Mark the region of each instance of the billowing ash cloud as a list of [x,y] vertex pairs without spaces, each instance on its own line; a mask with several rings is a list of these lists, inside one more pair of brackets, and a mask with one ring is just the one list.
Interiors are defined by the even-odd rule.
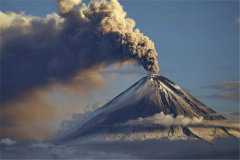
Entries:
[[48,14],[45,18],[29,16],[22,14],[0,12],[0,28],[1,44],[0,48],[1,52],[0,56],[1,76],[1,85],[0,102],[4,102],[14,98],[24,91],[43,86],[52,82],[67,82],[77,74],[87,69],[97,69],[110,64],[133,60],[142,65],[148,72],[159,73],[159,68],[157,60],[157,53],[153,42],[136,28],[134,20],[128,18],[122,7],[117,0],[93,0],[88,6],[78,0],[58,0],[59,13]]

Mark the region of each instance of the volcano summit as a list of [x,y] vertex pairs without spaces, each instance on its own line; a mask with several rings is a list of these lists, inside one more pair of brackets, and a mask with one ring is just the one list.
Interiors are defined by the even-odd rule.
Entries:
[[206,106],[176,84],[163,76],[155,75],[150,75],[141,79],[119,95],[103,106],[87,116],[79,125],[70,132],[69,131],[62,136],[61,135],[60,141],[66,141],[95,134],[103,133],[109,136],[117,133],[118,137],[131,138],[137,139],[137,137],[154,138],[186,137],[184,138],[192,137],[202,139],[209,141],[218,137],[239,136],[239,127],[237,126],[226,124],[227,119],[222,115],[218,114],[212,109]]

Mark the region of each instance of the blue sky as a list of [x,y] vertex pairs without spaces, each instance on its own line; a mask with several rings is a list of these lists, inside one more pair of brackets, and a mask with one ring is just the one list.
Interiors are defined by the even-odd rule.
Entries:
[[[226,92],[220,87],[210,87],[212,86],[221,85],[225,82],[239,81],[239,16],[239,1],[235,0],[216,1],[206,0],[196,1],[198,0],[119,0],[130,17],[136,21],[138,28],[152,39],[153,39],[159,53],[159,57],[161,73],[179,84],[208,105],[220,111],[227,112],[231,112],[238,111],[239,101],[218,97],[219,92]],[[56,2],[53,0],[0,0],[0,11],[13,11],[18,12],[23,11],[27,14],[39,16],[43,16],[49,13],[56,11]],[[102,90],[101,98],[107,100],[124,90],[141,77],[142,75],[138,73],[128,74],[123,74],[115,73],[114,79],[110,79],[108,85]],[[97,92],[90,95],[94,97],[98,97]]]

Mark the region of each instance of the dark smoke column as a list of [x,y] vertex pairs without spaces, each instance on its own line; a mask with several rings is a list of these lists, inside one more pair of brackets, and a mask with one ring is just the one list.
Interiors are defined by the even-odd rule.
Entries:
[[[158,55],[153,41],[141,32],[136,28],[135,21],[127,16],[127,13],[123,9],[123,8],[117,0],[105,0],[101,1],[95,0],[91,1],[89,5],[84,8],[78,0],[59,0],[59,13],[69,22],[70,28],[77,28],[80,19],[81,21],[79,28],[85,28],[85,37],[87,32],[88,34],[95,37],[94,41],[97,41],[97,45],[95,44],[96,48],[94,49],[99,52],[94,57],[99,57],[97,61],[101,63],[100,59],[104,57],[103,63],[113,63],[117,62],[130,60],[132,59],[138,62],[138,64],[142,65],[144,69],[151,73],[158,74],[159,72]],[[94,42],[88,42],[88,44],[94,44]],[[79,32],[74,34],[79,35]]]
[[145,69],[149,72],[155,74],[159,74],[160,70],[157,57],[154,55],[157,55],[156,51],[150,50],[150,52],[149,50],[147,54],[149,55],[144,59],[142,60],[142,64],[144,68]]

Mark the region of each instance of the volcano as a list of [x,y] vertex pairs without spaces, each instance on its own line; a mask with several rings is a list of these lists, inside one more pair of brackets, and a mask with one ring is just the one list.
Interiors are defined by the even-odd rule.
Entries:
[[[211,140],[217,137],[230,136],[236,136],[240,128],[234,129],[221,125],[224,123],[212,123],[217,121],[222,122],[226,121],[226,119],[223,115],[217,114],[217,112],[203,104],[179,86],[165,77],[157,75],[150,75],[145,77],[144,77],[138,81],[129,88],[103,106],[87,116],[75,129],[61,136],[60,141],[65,141],[72,140],[101,132],[123,132],[127,136],[133,133],[142,132],[148,134],[153,132],[159,136],[160,133],[166,132],[165,137],[174,136],[194,137],[206,140]],[[182,124],[171,124],[166,127],[161,124],[161,118],[159,119],[160,123],[154,123],[150,124],[145,122],[158,114],[169,116],[177,120],[178,116],[187,117],[191,122],[195,119],[203,120],[205,124],[199,123],[196,125],[192,125],[187,126]],[[135,122],[135,123],[130,125],[128,122]],[[137,120],[141,119],[141,121]]]

